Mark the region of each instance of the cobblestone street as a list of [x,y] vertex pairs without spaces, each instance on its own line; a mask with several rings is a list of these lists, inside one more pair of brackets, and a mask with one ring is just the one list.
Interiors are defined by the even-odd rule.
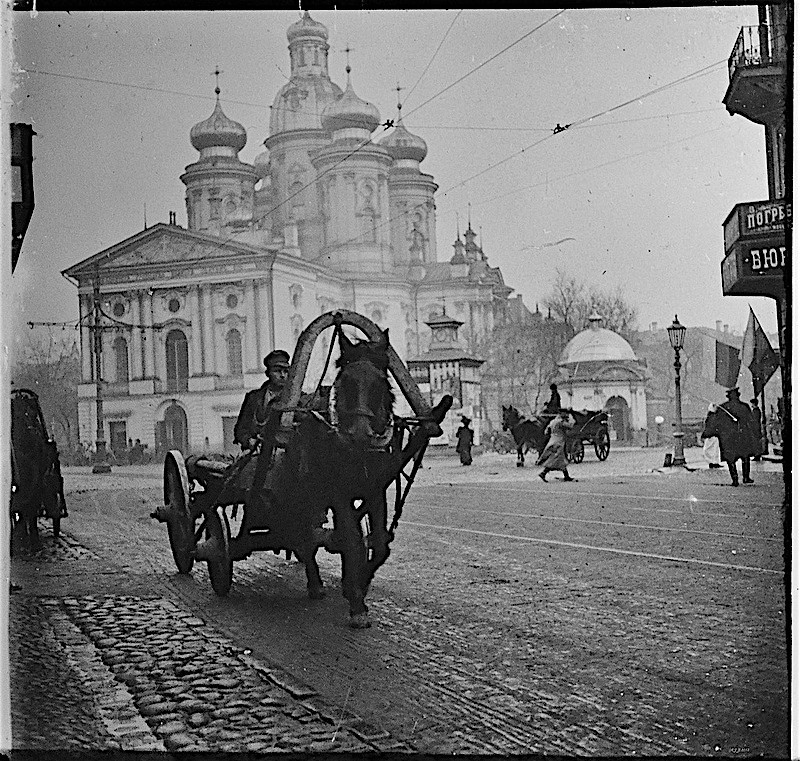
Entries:
[[730,489],[726,473],[707,470],[659,472],[661,452],[615,451],[606,463],[586,461],[572,470],[579,483],[539,482],[535,467],[515,468],[513,456],[480,455],[472,468],[460,468],[453,457],[429,456],[408,499],[389,561],[378,572],[368,598],[373,628],[349,630],[339,587],[339,558],[320,551],[318,558],[329,596],[320,602],[307,599],[302,564],[264,551],[235,564],[233,588],[226,598],[215,597],[203,562],[188,577],[176,574],[164,526],[148,517],[162,496],[159,467],[118,467],[109,475],[92,476],[87,469],[65,469],[69,511],[58,542],[46,533],[41,554],[13,558],[10,606],[11,710],[14,748],[262,752],[381,752],[600,755],[787,756],[788,704],[781,522],[782,479],[777,464],[756,463],[753,487]]

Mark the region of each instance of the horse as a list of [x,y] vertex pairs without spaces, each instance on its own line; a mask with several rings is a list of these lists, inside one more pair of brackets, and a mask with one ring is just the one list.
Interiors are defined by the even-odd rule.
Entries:
[[[388,557],[392,530],[387,528],[386,484],[391,481],[393,446],[403,431],[396,431],[393,413],[395,399],[389,380],[388,329],[378,341],[351,341],[339,330],[340,357],[337,362],[338,372],[332,387],[328,418],[318,412],[299,413],[300,422],[275,464],[267,493],[263,490],[257,471],[251,493],[257,492],[248,509],[259,500],[269,505],[269,529],[277,533],[305,566],[308,596],[313,600],[323,597],[325,592],[315,555],[319,547],[341,554],[343,596],[349,601],[349,626],[360,629],[370,626],[365,597],[374,574]],[[333,530],[324,528],[329,509],[333,517]]]
[[540,422],[523,418],[514,406],[502,406],[503,417],[502,426],[503,431],[510,431],[514,439],[517,449],[517,467],[524,467],[525,459],[523,454],[530,449],[534,449],[540,452],[544,449],[547,439],[546,426]]
[[12,414],[11,431],[12,489],[11,499],[12,541],[16,538],[21,548],[34,552],[41,548],[41,542],[38,529],[38,519],[45,493],[45,474],[51,463],[51,449],[36,393],[26,389],[13,389],[11,395],[11,408]]

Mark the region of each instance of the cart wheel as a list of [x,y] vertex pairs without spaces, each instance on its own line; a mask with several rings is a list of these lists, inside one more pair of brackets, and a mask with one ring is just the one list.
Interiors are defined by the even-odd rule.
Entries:
[[174,560],[180,573],[187,574],[191,572],[194,562],[195,541],[194,534],[194,524],[189,505],[190,498],[188,477],[183,456],[178,450],[171,450],[166,456],[164,466],[164,503],[168,510],[169,516],[167,520],[168,535]]
[[594,446],[597,457],[601,461],[605,461],[609,455],[610,449],[610,439],[608,431],[603,427],[598,433],[595,439]]
[[230,525],[223,506],[219,506],[206,514],[206,541],[209,552],[209,558],[207,562],[209,575],[213,590],[219,596],[226,596],[232,584],[233,562],[231,558],[230,545],[231,534]]
[[585,453],[584,444],[581,438],[575,438],[568,450],[568,461],[576,463],[581,463],[584,459]]

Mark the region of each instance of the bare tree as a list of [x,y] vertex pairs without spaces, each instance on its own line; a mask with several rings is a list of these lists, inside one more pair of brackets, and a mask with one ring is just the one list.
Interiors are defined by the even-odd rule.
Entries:
[[63,332],[58,333],[52,329],[30,331],[15,358],[12,368],[12,388],[28,388],[37,393],[51,436],[55,437],[61,447],[75,448],[78,440],[77,389],[81,379],[80,358],[74,335]]

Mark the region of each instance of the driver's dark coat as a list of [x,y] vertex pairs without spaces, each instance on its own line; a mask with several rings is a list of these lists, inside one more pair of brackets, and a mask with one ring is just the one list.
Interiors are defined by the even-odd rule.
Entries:
[[234,429],[234,442],[246,446],[251,438],[255,438],[267,419],[270,406],[279,398],[281,392],[273,391],[268,388],[269,381],[265,381],[259,388],[246,392]]

